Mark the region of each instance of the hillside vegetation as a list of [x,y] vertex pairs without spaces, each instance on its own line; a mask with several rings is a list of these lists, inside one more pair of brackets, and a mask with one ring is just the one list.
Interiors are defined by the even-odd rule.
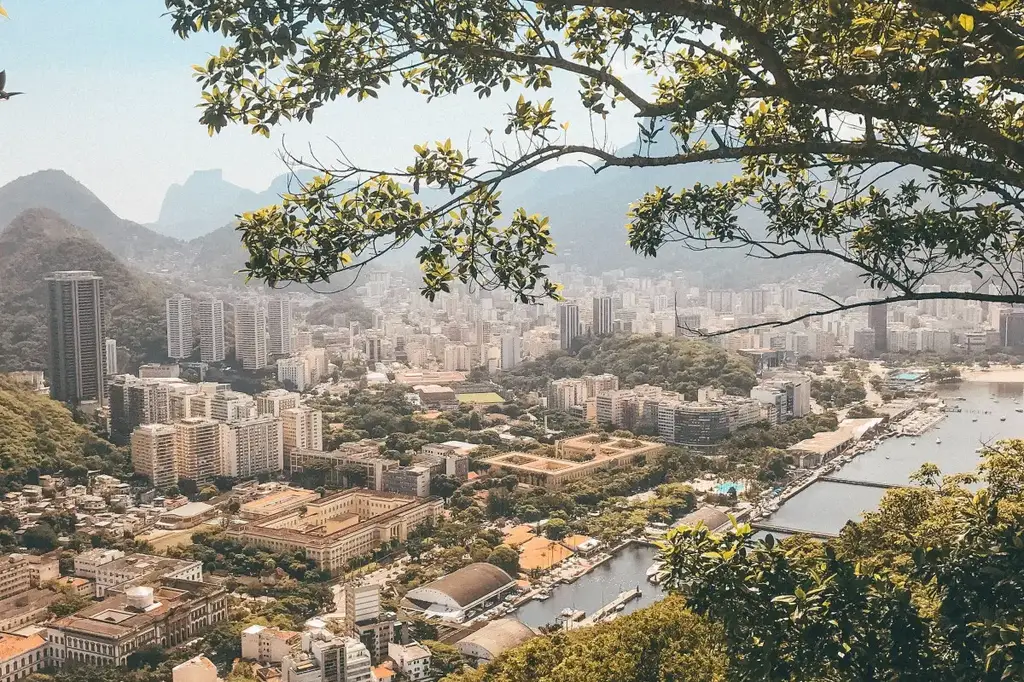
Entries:
[[164,289],[156,282],[124,265],[87,232],[72,225],[50,210],[35,209],[19,214],[0,235],[0,371],[27,369],[44,369],[47,364],[48,345],[47,334],[48,321],[46,276],[56,270],[92,270],[104,278],[107,336],[116,339],[125,356],[128,369],[142,361],[164,359]]
[[8,378],[0,376],[0,470],[0,492],[7,492],[25,483],[36,482],[39,474],[66,471],[73,476],[85,477],[87,470],[100,470],[119,474],[127,459],[124,453],[94,434],[86,427],[76,422],[66,406]]
[[591,374],[611,373],[619,377],[621,388],[648,383],[685,394],[688,399],[695,399],[698,389],[705,386],[721,387],[731,394],[747,394],[757,381],[750,362],[740,356],[703,342],[668,337],[630,336],[614,336],[590,340],[573,355],[559,351],[521,365],[500,375],[497,380],[502,386],[519,391],[543,390],[549,380]]

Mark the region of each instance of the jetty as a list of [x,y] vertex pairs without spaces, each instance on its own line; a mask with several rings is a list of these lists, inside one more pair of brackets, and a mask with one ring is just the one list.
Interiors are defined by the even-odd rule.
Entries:
[[596,611],[588,617],[579,622],[579,627],[584,627],[594,625],[601,622],[613,614],[619,611],[629,602],[639,598],[642,594],[640,587],[622,592],[617,597],[607,604]]
[[768,523],[756,522],[751,524],[751,527],[757,530],[770,533],[777,534],[795,535],[800,534],[824,540],[838,538],[838,533],[794,528]]
[[887,483],[843,478],[835,476],[826,475],[819,478],[820,481],[843,484],[848,485],[852,485],[882,489],[890,489],[908,487],[910,486]]

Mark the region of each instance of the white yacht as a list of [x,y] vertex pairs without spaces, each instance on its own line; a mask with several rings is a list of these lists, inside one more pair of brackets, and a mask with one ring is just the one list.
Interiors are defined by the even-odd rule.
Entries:
[[935,442],[937,443],[935,444],[941,444],[941,438],[937,438]]

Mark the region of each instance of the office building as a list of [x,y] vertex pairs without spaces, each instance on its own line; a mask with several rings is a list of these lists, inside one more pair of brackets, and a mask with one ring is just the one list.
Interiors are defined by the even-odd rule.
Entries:
[[211,482],[220,474],[221,459],[220,452],[220,425],[217,421],[194,417],[175,423],[176,437],[175,462],[179,479],[187,479],[200,485]]
[[280,414],[280,420],[282,424],[284,468],[289,471],[291,454],[299,449],[306,450],[323,451],[323,420],[321,411],[307,407],[295,407],[282,410]]
[[224,306],[222,300],[212,299],[203,299],[198,302],[198,314],[200,345],[200,361],[209,363],[222,362],[226,359],[226,352],[224,320]]
[[570,350],[573,341],[579,334],[580,323],[579,322],[579,307],[575,304],[568,303],[562,304],[558,307],[558,323],[560,347],[563,350]]
[[173,425],[159,424],[147,424],[137,427],[131,435],[131,456],[134,473],[146,477],[154,487],[161,489],[176,485],[178,481],[176,462],[176,429]]
[[430,491],[431,467],[423,465],[415,465],[406,467],[400,467],[384,473],[384,487],[385,491],[412,497],[429,497]]
[[282,298],[271,298],[267,306],[267,352],[271,355],[289,355],[292,351],[292,305],[290,300]]
[[592,333],[596,336],[610,335],[613,330],[613,304],[611,296],[601,296],[593,298],[593,310]]
[[[300,473],[309,469],[325,472],[326,479],[329,484],[337,486],[350,486],[357,485],[376,491],[384,491],[384,473],[399,467],[399,461],[379,456],[379,448],[376,441],[361,441],[363,442],[341,444],[338,449],[330,451],[297,448],[290,453],[288,466],[291,474]],[[348,480],[348,467],[358,468],[359,472],[357,481]]]
[[235,356],[242,369],[249,370],[256,370],[264,368],[267,362],[266,316],[262,306],[257,302],[239,302],[234,306],[235,326]]
[[118,374],[117,343],[115,339],[105,339],[105,376],[111,376]]
[[191,299],[181,294],[177,294],[170,298],[166,299],[166,322],[167,356],[173,359],[182,360],[191,356],[193,348],[193,334],[192,303]]
[[50,396],[57,400],[74,403],[93,401],[103,404],[105,400],[104,382],[105,352],[103,280],[90,271],[58,271],[47,277],[49,320],[49,366]]
[[257,417],[228,423],[220,424],[220,475],[236,478],[250,478],[260,474],[281,472],[283,465],[282,422],[269,414]]
[[1017,347],[1024,346],[1024,310],[1010,309],[1000,311],[999,322],[1000,342],[1003,347]]
[[501,369],[506,370],[513,369],[520,364],[522,357],[522,337],[517,334],[506,334],[501,337]]

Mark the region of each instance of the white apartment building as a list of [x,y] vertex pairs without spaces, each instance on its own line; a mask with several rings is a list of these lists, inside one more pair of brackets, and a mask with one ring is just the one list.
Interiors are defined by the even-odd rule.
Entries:
[[388,646],[388,656],[395,661],[396,667],[412,682],[420,682],[430,678],[431,654],[428,648],[416,642],[406,645],[391,642]]
[[254,624],[243,630],[240,637],[241,643],[241,654],[243,659],[252,660],[267,664],[280,664],[293,648],[300,644],[301,640],[300,633]]
[[293,651],[282,660],[281,669],[281,682],[372,682],[371,659],[368,649],[357,639],[350,637],[339,637],[324,630],[303,633],[300,651]]
[[579,307],[575,304],[567,303],[559,306],[558,311],[559,345],[562,350],[569,350],[573,341],[580,333]]
[[501,369],[506,370],[513,369],[521,363],[523,353],[522,337],[516,334],[506,334],[501,337]]
[[292,353],[292,304],[290,300],[283,298],[273,298],[268,301],[267,310],[267,323],[268,339],[267,352],[271,355],[286,355]]
[[105,374],[108,376],[116,375],[118,372],[117,349],[117,341],[109,338],[105,340]]
[[282,425],[280,420],[270,415],[265,415],[258,417],[220,425],[220,475],[238,478],[247,478],[262,473],[271,473],[281,471],[283,467],[282,432]]
[[192,303],[191,299],[181,294],[177,294],[170,298],[166,299],[166,317],[167,353],[168,357],[179,360],[186,359],[192,354],[193,344],[193,334]]
[[263,307],[257,302],[239,302],[234,305],[235,325],[235,354],[237,362],[246,370],[256,370],[261,369],[267,365],[267,359],[266,316]]
[[175,462],[179,479],[186,479],[201,484],[211,482],[220,473],[220,444],[219,423],[213,420],[193,417],[174,424],[176,435],[176,445]]
[[297,393],[288,391],[284,389],[274,389],[259,393],[255,396],[256,404],[256,411],[258,415],[264,415],[268,414],[276,417],[280,417],[283,410],[294,408],[299,406],[301,396]]
[[447,346],[444,350],[444,359],[443,366],[446,371],[469,371],[472,367],[472,356],[470,347],[462,344]]
[[134,472],[149,479],[153,486],[161,489],[177,484],[178,480],[176,464],[176,429],[173,425],[159,424],[145,424],[135,429],[131,435],[131,458]]
[[257,410],[256,403],[252,396],[234,391],[222,391],[216,393],[212,396],[210,410],[211,418],[217,421],[228,423],[251,418],[256,416]]
[[198,313],[200,344],[200,361],[211,363],[216,362],[223,362],[226,358],[226,349],[224,329],[224,306],[223,301],[215,299],[205,299],[198,302]]
[[307,387],[306,379],[307,373],[306,362],[303,357],[280,358],[276,362],[278,383],[285,385],[291,385],[297,391],[304,391]]
[[287,409],[281,411],[281,416],[283,439],[283,449],[285,461],[289,460],[291,453],[298,449],[323,451],[323,420],[321,411],[307,407],[296,407]]

